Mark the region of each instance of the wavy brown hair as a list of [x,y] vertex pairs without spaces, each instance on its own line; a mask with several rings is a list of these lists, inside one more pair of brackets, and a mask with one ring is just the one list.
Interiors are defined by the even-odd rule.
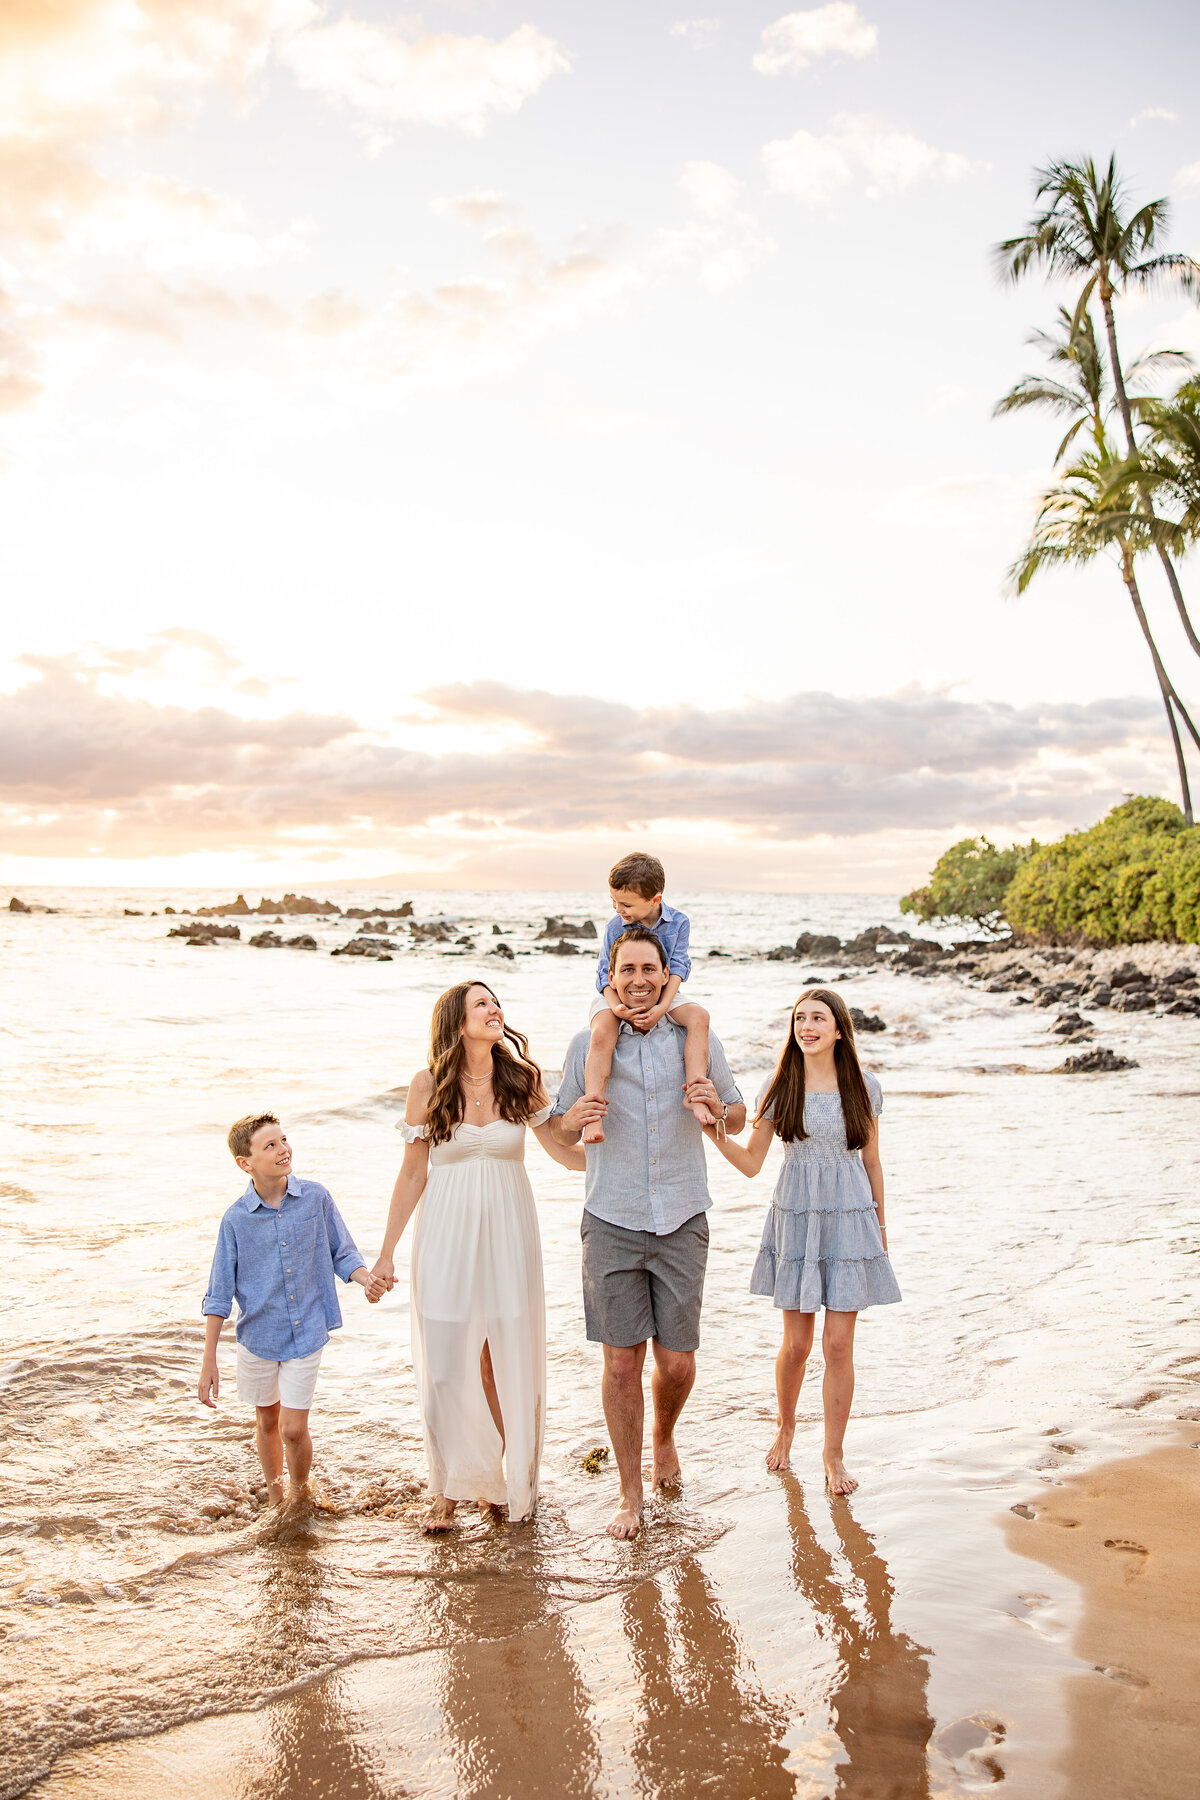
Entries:
[[775,1132],[784,1143],[807,1138],[804,1122],[805,1080],[804,1054],[795,1038],[794,1010],[803,1001],[816,1001],[829,1008],[840,1036],[833,1049],[848,1149],[861,1150],[870,1140],[874,1123],[870,1099],[856,1049],[853,1021],[846,1003],[838,993],[828,987],[815,987],[804,991],[795,1001],[789,1015],[788,1038],[754,1123],[760,1123],[770,1111]]
[[[428,1140],[431,1146],[448,1141],[464,1115],[463,1071],[466,1058],[463,1037],[467,994],[478,987],[497,998],[486,982],[475,980],[457,983],[436,1000],[432,1015],[428,1063],[435,1085],[428,1110]],[[502,1040],[492,1047],[492,1085],[499,1115],[510,1122],[525,1124],[536,1109],[534,1102],[544,1091],[541,1069],[529,1054],[527,1039],[505,1022]]]

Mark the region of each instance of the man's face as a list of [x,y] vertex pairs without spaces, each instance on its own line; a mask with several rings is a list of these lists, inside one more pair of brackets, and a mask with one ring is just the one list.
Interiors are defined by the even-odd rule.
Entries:
[[668,976],[654,945],[641,943],[623,944],[618,951],[612,979],[620,1001],[633,1012],[645,1011],[657,1004]]
[[261,1193],[263,1184],[270,1185],[291,1173],[292,1152],[285,1133],[280,1126],[272,1124],[260,1127],[251,1142],[249,1156],[237,1158],[239,1166],[250,1176]]
[[659,894],[648,898],[630,889],[612,889],[609,894],[613,907],[626,925],[640,924],[648,920],[657,922],[660,913],[663,895]]

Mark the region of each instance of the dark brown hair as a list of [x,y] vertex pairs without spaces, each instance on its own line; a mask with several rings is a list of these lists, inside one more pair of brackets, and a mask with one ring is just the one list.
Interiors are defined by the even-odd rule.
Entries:
[[[462,1034],[468,993],[478,986],[496,998],[486,982],[475,980],[458,983],[438,997],[432,1013],[428,1064],[435,1084],[428,1110],[428,1140],[431,1146],[448,1141],[464,1115],[463,1074],[465,1051]],[[493,1091],[499,1116],[513,1123],[526,1124],[544,1090],[541,1070],[529,1054],[527,1039],[505,1023],[503,1040],[493,1045],[491,1053]]]
[[629,926],[615,940],[610,951],[609,972],[611,978],[615,968],[618,951],[623,944],[643,942],[653,944],[665,973],[668,969],[667,955],[661,942],[654,932],[643,926]]
[[229,1150],[235,1158],[249,1156],[254,1137],[260,1128],[269,1125],[278,1126],[280,1122],[275,1115],[268,1113],[255,1115],[247,1115],[239,1119],[230,1129],[227,1140]]
[[754,1123],[760,1123],[770,1111],[776,1134],[786,1143],[807,1138],[804,1122],[805,1070],[804,1054],[795,1038],[795,1008],[803,1001],[816,1001],[829,1008],[840,1036],[834,1046],[834,1057],[848,1149],[861,1150],[870,1140],[874,1123],[871,1103],[856,1049],[853,1022],[848,1008],[840,995],[828,987],[815,987],[804,991],[795,1001],[789,1015],[787,1041]]
[[639,852],[628,855],[617,862],[610,871],[608,879],[610,891],[627,891],[636,893],[642,898],[651,900],[665,891],[665,872],[660,860],[648,854]]

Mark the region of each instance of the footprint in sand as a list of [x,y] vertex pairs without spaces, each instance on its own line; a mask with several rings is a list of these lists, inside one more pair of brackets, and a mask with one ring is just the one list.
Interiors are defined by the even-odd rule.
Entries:
[[1125,1578],[1127,1582],[1132,1580],[1143,1574],[1150,1554],[1146,1548],[1133,1540],[1121,1539],[1107,1539],[1104,1546],[1121,1554],[1129,1559],[1125,1573]]

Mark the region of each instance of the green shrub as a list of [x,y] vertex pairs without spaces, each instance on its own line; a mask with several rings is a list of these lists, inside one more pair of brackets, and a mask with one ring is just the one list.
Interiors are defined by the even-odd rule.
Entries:
[[914,890],[900,900],[901,911],[915,913],[923,923],[936,919],[974,924],[993,935],[1005,931],[1004,898],[1020,865],[1039,846],[1035,844],[999,849],[985,837],[962,839],[943,854],[934,868],[927,887]]
[[1014,931],[1035,939],[1114,944],[1162,939],[1200,942],[1200,831],[1186,828],[1181,809],[1163,799],[1138,795],[1115,808],[1096,825],[1040,848],[1017,869],[1002,906]]

